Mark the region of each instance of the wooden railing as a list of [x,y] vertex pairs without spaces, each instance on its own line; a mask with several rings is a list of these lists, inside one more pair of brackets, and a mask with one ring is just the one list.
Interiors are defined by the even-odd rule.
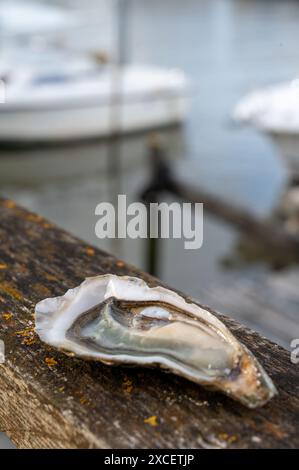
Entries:
[[69,357],[41,343],[34,332],[34,309],[36,302],[46,297],[61,295],[69,288],[78,285],[85,277],[108,272],[135,275],[153,283],[158,281],[107,254],[87,245],[44,219],[21,208],[11,200],[1,199],[0,204],[0,337],[5,343],[5,362],[0,367],[0,430],[5,431],[17,446],[26,448],[39,447],[93,448],[136,447],[178,448],[187,447],[235,447],[239,448],[258,447],[298,447],[299,379],[297,366],[291,363],[289,352],[226,317],[220,316],[238,338],[254,352],[276,384],[280,394],[261,409],[250,410],[217,393],[211,392],[178,377],[155,370],[118,367],[114,368]]

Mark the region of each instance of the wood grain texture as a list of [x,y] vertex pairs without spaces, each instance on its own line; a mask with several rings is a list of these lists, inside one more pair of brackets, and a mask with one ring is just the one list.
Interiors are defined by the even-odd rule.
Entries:
[[256,410],[249,410],[222,395],[208,391],[183,379],[158,370],[112,367],[68,357],[41,343],[34,333],[34,305],[45,297],[61,295],[69,288],[77,285],[87,276],[110,272],[140,276],[153,285],[156,280],[107,254],[89,246],[40,217],[17,206],[13,201],[2,199],[0,203],[0,338],[4,340],[6,349],[6,363],[0,366],[0,426],[19,447],[111,448],[122,447],[164,448],[229,447],[245,448],[252,447],[298,447],[299,400],[298,395],[299,388],[298,367],[290,363],[290,353],[226,317],[221,317],[227,325],[258,357],[278,387],[279,395],[263,408]]

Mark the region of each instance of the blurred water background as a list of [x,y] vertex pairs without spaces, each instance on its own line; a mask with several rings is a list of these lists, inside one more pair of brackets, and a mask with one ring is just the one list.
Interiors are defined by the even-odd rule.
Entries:
[[[278,201],[288,177],[285,167],[269,141],[251,129],[239,128],[231,122],[230,113],[237,101],[248,91],[273,83],[297,78],[299,70],[298,44],[299,40],[299,2],[292,0],[130,0],[128,51],[129,62],[154,64],[184,70],[192,80],[191,109],[189,119],[183,128],[160,131],[159,136],[167,151],[172,170],[183,180],[262,215],[269,214]],[[127,193],[128,202],[136,200],[149,179],[149,166],[147,150],[148,133],[121,138],[120,158],[111,172],[111,144],[107,141],[83,143],[45,148],[10,150],[0,148],[0,193],[41,214],[85,240],[141,268],[146,270],[146,240],[98,240],[94,235],[95,218],[94,209],[99,202],[112,200],[116,193]],[[159,256],[156,275],[170,285],[200,298],[201,291],[212,284],[220,284],[236,277],[260,276],[269,268],[261,264],[240,267],[234,270],[225,268],[222,261],[233,252],[238,235],[233,228],[216,220],[205,213],[203,247],[196,251],[184,251],[183,240],[164,240],[159,242]],[[97,7],[98,1],[81,2],[86,9]],[[74,1],[61,1],[56,3],[73,5]],[[98,41],[93,31],[91,41]],[[76,34],[73,41],[81,41]],[[87,41],[87,32],[81,36]]]

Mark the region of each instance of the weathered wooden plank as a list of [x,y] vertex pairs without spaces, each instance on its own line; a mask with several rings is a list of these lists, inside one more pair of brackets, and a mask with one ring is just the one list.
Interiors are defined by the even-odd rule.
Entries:
[[265,273],[254,278],[242,279],[236,279],[232,282],[219,286],[211,286],[201,292],[201,300],[217,310],[229,315],[241,323],[265,335],[289,350],[292,339],[299,338],[299,270],[293,268],[279,272]]
[[297,447],[299,443],[298,431],[299,413],[299,387],[298,366],[292,365],[288,352],[226,317],[224,321],[233,331],[260,359],[278,387],[279,396],[259,410],[249,410],[219,394],[207,391],[182,379],[157,370],[111,367],[68,357],[41,343],[33,332],[33,315],[35,303],[47,296],[61,295],[65,290],[78,284],[87,276],[109,272],[142,276],[149,283],[156,284],[156,280],[102,252],[91,247],[52,225],[41,217],[22,209],[9,200],[0,200],[0,336],[6,344],[6,363],[0,366],[0,426],[19,447],[179,447]]

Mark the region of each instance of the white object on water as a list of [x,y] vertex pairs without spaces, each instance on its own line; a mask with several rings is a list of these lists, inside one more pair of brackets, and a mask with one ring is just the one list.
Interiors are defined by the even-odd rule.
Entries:
[[245,97],[236,107],[233,114],[235,119],[240,122],[252,125],[261,131],[269,135],[278,147],[283,157],[285,158],[290,169],[294,173],[299,173],[299,83],[297,79],[292,81],[273,86],[260,90],[254,92]]
[[148,66],[126,65],[120,68],[110,65],[98,65],[87,59],[80,59],[73,61],[69,60],[49,67],[29,67],[23,66],[14,68],[6,66],[0,67],[0,76],[6,80],[6,102],[0,106],[0,141],[13,142],[48,142],[108,136],[116,131],[123,132],[139,131],[148,128],[167,125],[182,121],[186,115],[188,98],[188,82],[183,72]]

